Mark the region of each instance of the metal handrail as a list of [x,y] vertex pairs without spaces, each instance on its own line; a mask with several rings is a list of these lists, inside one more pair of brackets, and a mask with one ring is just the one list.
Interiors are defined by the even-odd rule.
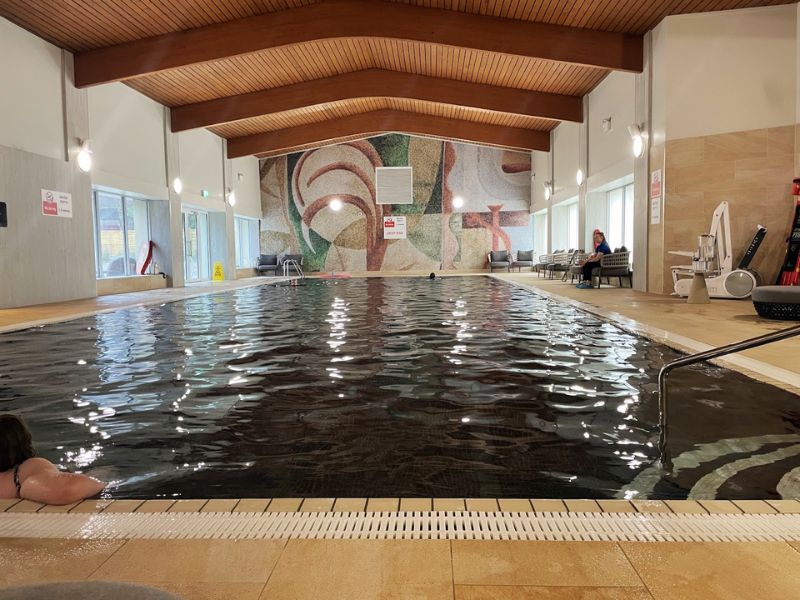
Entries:
[[677,359],[672,361],[661,368],[658,379],[659,393],[659,422],[660,426],[659,447],[661,457],[660,461],[663,469],[672,470],[672,460],[667,448],[668,434],[668,427],[667,406],[668,402],[667,383],[667,375],[676,368],[689,365],[708,360],[775,342],[795,336],[800,335],[800,325],[741,341],[731,344]]
[[297,261],[293,259],[283,261],[283,265],[284,277],[288,277],[289,266],[292,266],[297,272],[301,279],[305,279],[304,273],[301,267]]

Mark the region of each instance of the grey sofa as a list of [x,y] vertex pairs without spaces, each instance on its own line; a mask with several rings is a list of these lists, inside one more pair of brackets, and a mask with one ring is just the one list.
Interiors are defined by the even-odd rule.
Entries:
[[270,272],[273,275],[277,275],[279,267],[278,255],[268,255],[262,254],[259,255],[255,269],[257,273],[262,275]]
[[630,287],[632,287],[632,272],[630,266],[630,252],[624,247],[614,249],[612,253],[601,257],[600,266],[592,271],[592,279],[597,278],[599,287],[604,276],[608,284],[610,282],[610,277],[617,277],[619,280],[619,287],[622,287],[622,278],[628,278]]
[[522,267],[528,267],[533,268],[533,258],[534,250],[528,250],[526,251],[518,251],[516,258],[512,263],[511,268],[517,268],[520,272]]
[[491,273],[496,268],[507,269],[510,273],[511,263],[511,258],[508,251],[504,250],[500,251],[492,251],[488,253],[488,259],[490,271]]

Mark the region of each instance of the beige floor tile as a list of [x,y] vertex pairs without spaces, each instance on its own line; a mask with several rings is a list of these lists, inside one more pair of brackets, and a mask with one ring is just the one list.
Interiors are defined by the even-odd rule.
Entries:
[[456,540],[452,544],[454,583],[459,584],[490,585],[568,586],[641,586],[641,582],[616,543],[607,542],[469,541]]
[[525,499],[499,499],[498,503],[501,511],[508,512],[532,512],[533,508],[529,500]]
[[200,512],[206,513],[209,512],[222,512],[231,513],[239,501],[235,499],[211,499],[201,508]]
[[293,512],[298,511],[304,499],[302,498],[277,498],[272,500],[267,508],[267,512]]
[[631,503],[638,512],[643,513],[671,513],[669,506],[663,502],[658,500],[632,500]]
[[767,502],[773,507],[780,513],[785,514],[795,514],[800,513],[800,501],[796,500],[768,500]]
[[144,503],[144,500],[139,500],[126,499],[122,500],[116,500],[114,501],[104,508],[102,512],[107,513],[132,513]]
[[701,504],[696,501],[690,500],[665,500],[664,502],[675,514],[708,514],[708,512]]
[[217,583],[176,583],[154,582],[138,582],[138,583],[161,589],[176,595],[184,600],[258,600],[264,585],[263,583],[241,583],[235,582]]
[[181,500],[177,500],[173,505],[168,508],[167,512],[176,513],[191,513],[200,512],[208,501],[209,500],[193,499],[183,499]]
[[637,512],[636,508],[628,501],[624,500],[597,500],[598,503],[603,511],[607,513],[633,513]]
[[152,500],[147,500],[140,505],[135,511],[137,513],[152,513],[167,512],[169,509],[175,502],[174,500],[160,499],[154,499]]
[[367,502],[366,511],[369,512],[396,512],[399,508],[399,498],[369,498]]
[[333,498],[308,498],[304,499],[300,508],[300,512],[328,512],[332,511],[333,506],[335,499]]
[[34,502],[29,500],[21,500],[6,510],[6,512],[17,513],[25,513],[36,512],[46,505],[38,502]]
[[217,539],[177,540],[168,539],[150,540],[130,540],[92,575],[91,579],[181,583],[266,582],[284,546],[284,540],[221,540]]
[[240,499],[232,511],[234,512],[253,512],[257,513],[265,511],[270,503],[272,499]]
[[85,579],[126,542],[122,541],[98,540],[20,539],[0,539],[0,585],[30,584],[53,581],[69,581]]
[[424,512],[432,510],[432,498],[402,498],[400,501],[400,505],[399,510],[405,512]]
[[409,599],[452,600],[452,588],[449,543],[442,540],[290,540],[273,572],[262,596],[262,600],[351,599]]
[[105,499],[99,500],[91,499],[89,500],[85,500],[81,502],[70,511],[70,513],[95,513],[102,512],[115,502],[114,501]]
[[773,514],[778,512],[776,509],[766,502],[762,500],[736,500],[732,502],[745,513],[752,514]]
[[539,513],[554,512],[568,512],[564,502],[560,500],[546,499],[532,499],[530,502],[535,512]]
[[3,512],[20,502],[20,499],[0,499],[0,512]]
[[457,498],[433,498],[433,511],[465,511],[466,509],[465,500]]
[[37,512],[42,513],[65,513],[69,512],[78,505],[80,501],[65,505],[45,505]]
[[455,600],[652,600],[652,597],[645,588],[605,587],[551,587],[517,586],[467,586],[455,585]]
[[568,499],[563,501],[569,512],[602,512],[602,510],[596,501],[592,500],[574,499]]
[[737,514],[742,513],[742,510],[740,509],[730,501],[722,500],[701,500],[697,501],[711,514]]
[[468,511],[481,512],[499,512],[499,506],[496,499],[466,499],[466,508]]
[[367,502],[366,498],[337,498],[333,510],[336,512],[361,512],[365,511]]
[[621,542],[621,546],[656,600],[693,600],[732,599],[785,600],[798,597],[798,582],[800,578],[800,554],[794,552],[786,543],[647,543]]

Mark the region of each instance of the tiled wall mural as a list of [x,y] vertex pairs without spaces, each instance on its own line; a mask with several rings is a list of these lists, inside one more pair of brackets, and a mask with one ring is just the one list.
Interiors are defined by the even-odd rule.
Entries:
[[[486,253],[492,249],[526,250],[532,247],[530,211],[531,154],[398,134],[388,134],[364,140],[354,141],[260,161],[262,210],[261,252],[272,254],[303,252],[308,271],[326,271],[480,269],[486,267]],[[414,175],[413,204],[388,206],[375,204],[375,169],[379,166],[412,166]],[[383,216],[406,215],[408,234],[406,240],[383,240]],[[339,198],[345,206],[337,212],[329,208],[331,198]],[[457,196],[464,199],[463,207],[455,208],[452,202]]]

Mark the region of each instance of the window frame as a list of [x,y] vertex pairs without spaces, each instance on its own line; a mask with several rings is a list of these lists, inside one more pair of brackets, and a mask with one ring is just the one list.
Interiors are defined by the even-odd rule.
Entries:
[[[106,191],[95,187],[92,191],[93,199],[93,222],[95,247],[96,279],[109,279],[125,277],[138,276],[137,272],[130,273],[131,250],[129,246],[129,233],[127,217],[128,213],[128,201],[138,200],[145,203],[146,211],[146,239],[151,240],[152,227],[151,218],[151,200],[127,195],[123,193]],[[122,236],[124,261],[124,275],[108,276],[103,274],[102,261],[102,248],[100,222],[101,224],[99,202],[101,194],[106,196],[119,198],[121,205]],[[138,251],[134,248],[134,254]]]

